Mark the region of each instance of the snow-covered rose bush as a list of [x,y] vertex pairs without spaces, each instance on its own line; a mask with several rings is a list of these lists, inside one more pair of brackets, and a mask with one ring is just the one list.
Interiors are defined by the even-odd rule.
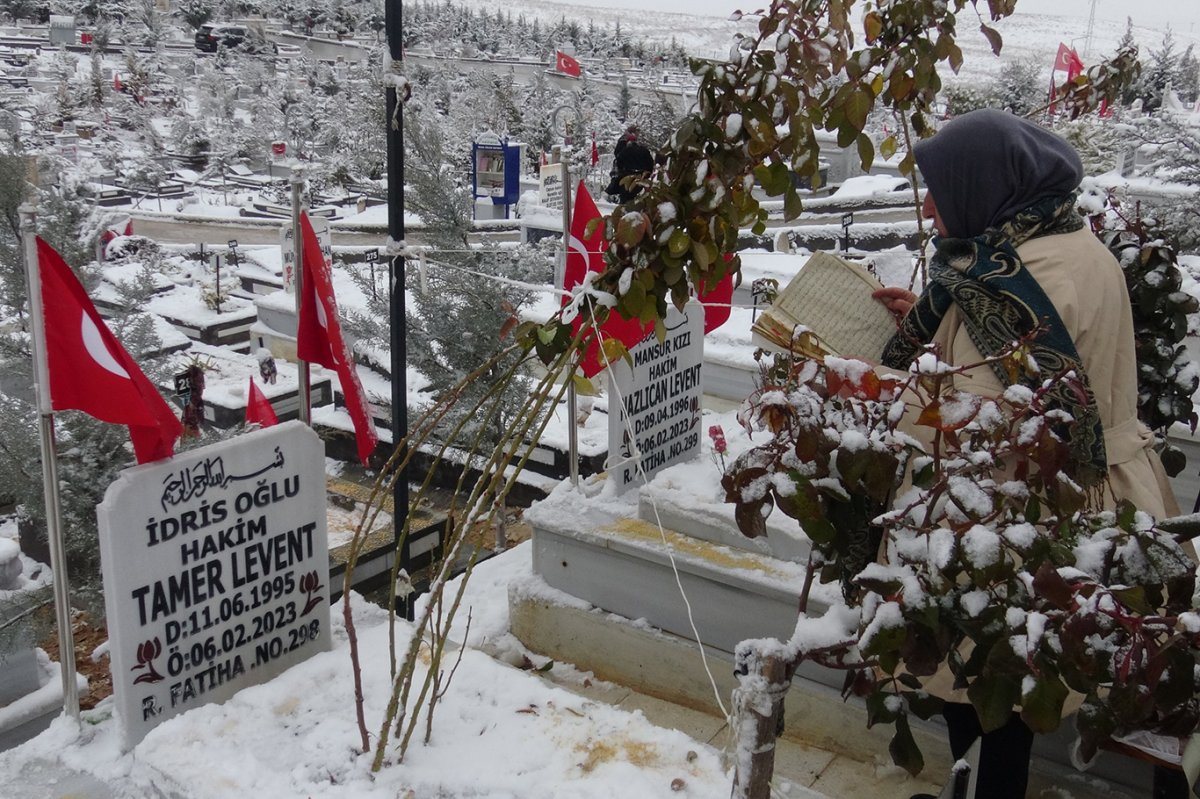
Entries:
[[[748,402],[743,421],[762,442],[733,462],[722,480],[743,534],[758,536],[775,508],[796,520],[814,544],[809,575],[823,582],[840,581],[846,607],[832,609],[826,617],[847,620],[840,645],[811,650],[803,619],[791,647],[794,660],[811,659],[848,670],[846,691],[866,698],[870,724],[895,723],[892,758],[915,774],[924,763],[908,729],[907,713],[928,717],[941,706],[924,688],[935,673],[946,687],[965,688],[986,730],[1001,726],[1015,709],[1036,732],[1052,731],[1083,695],[1077,720],[1085,758],[1112,733],[1144,728],[1173,735],[1189,734],[1200,720],[1199,615],[1193,611],[1194,565],[1177,540],[1188,524],[1160,524],[1125,501],[1102,511],[1104,484],[1087,493],[1067,475],[1070,417],[1045,405],[1051,379],[1036,390],[1016,386],[994,399],[952,391],[948,377],[957,370],[926,353],[906,376],[884,377],[861,362],[783,354],[762,359],[761,387]],[[1020,349],[1005,356],[1015,367]]]

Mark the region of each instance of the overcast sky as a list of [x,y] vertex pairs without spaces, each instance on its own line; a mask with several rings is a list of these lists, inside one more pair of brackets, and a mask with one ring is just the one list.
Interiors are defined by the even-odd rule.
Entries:
[[[1135,25],[1163,29],[1168,25],[1178,32],[1200,37],[1200,0],[1096,0],[1096,19],[1123,23],[1126,17],[1132,17]],[[726,17],[736,8],[748,11],[766,6],[770,0],[660,0],[655,10]],[[1017,0],[1017,13],[1028,12],[1078,18],[1081,32],[1085,31],[1093,0]],[[646,10],[645,0],[557,0],[570,5]],[[980,9],[986,9],[986,0],[979,0]]]

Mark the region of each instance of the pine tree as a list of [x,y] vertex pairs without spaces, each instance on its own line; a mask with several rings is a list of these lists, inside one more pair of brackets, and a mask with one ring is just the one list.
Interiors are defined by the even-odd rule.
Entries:
[[631,103],[631,94],[629,88],[627,76],[622,75],[621,84],[618,95],[617,102],[617,118],[622,122],[626,121],[630,113]]
[[[493,247],[471,248],[468,237],[472,222],[472,201],[469,186],[454,164],[458,160],[446,145],[439,115],[428,109],[423,111],[410,104],[405,108],[406,206],[423,220],[422,240],[432,246],[431,264],[424,282],[413,272],[408,275],[409,294],[408,339],[409,364],[429,381],[426,392],[436,395],[448,390],[499,351],[501,326],[530,298],[529,292],[486,278],[486,274],[528,282],[550,281],[553,261],[537,247],[523,247],[513,251]],[[490,441],[504,428],[527,394],[523,383],[519,380],[502,395],[499,411],[493,418],[467,418],[468,410],[491,390],[493,384],[513,363],[509,361],[499,364],[472,384],[443,428],[449,430],[466,418],[468,435],[480,431]],[[387,294],[364,284],[370,278],[360,273],[357,277],[370,300],[368,315],[351,314],[348,321],[359,339],[387,346]]]
[[1170,87],[1172,79],[1178,72],[1179,56],[1175,51],[1175,41],[1169,27],[1164,35],[1159,49],[1151,50],[1149,64],[1144,74],[1140,89],[1143,102],[1143,109],[1147,111],[1154,110],[1161,106],[1166,89]]
[[1042,87],[1041,73],[1037,64],[1027,60],[1009,61],[1002,67],[993,87],[994,106],[1006,110],[1023,117],[1043,105],[1044,91]]
[[178,11],[182,20],[191,27],[198,30],[201,26],[213,19],[215,8],[211,0],[181,0],[178,4]]
[[[1137,47],[1137,44],[1133,34],[1133,25],[1131,17],[1127,17],[1126,29],[1117,43],[1116,51],[1119,52]],[[1140,81],[1136,84],[1132,84],[1126,88],[1121,97],[1121,104],[1127,106],[1131,104],[1140,96]]]
[[1194,53],[1194,44],[1189,44],[1179,59],[1177,73],[1172,83],[1176,90],[1184,101],[1190,103],[1195,103],[1200,96],[1200,61]]

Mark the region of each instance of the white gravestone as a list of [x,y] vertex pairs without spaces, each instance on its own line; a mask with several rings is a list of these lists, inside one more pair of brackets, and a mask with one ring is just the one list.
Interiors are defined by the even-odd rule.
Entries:
[[666,338],[660,343],[652,331],[630,350],[633,369],[623,360],[613,364],[609,387],[609,479],[614,480],[619,494],[633,485],[641,485],[667,466],[694,458],[700,451],[700,436],[704,323],[703,307],[693,300],[682,313],[669,305],[666,321]]
[[[295,294],[296,272],[296,266],[294,262],[294,230],[290,223],[280,228],[280,242],[282,258],[282,268],[281,275],[284,291],[289,294]],[[310,222],[317,237],[324,257],[328,262],[332,263],[331,231],[327,218],[310,216]]]
[[300,422],[287,422],[188,452],[165,461],[129,468],[110,486],[97,509],[114,691],[123,747],[131,748],[159,723],[201,704],[224,701],[242,688],[263,682],[330,646],[328,558],[323,444],[315,433]]

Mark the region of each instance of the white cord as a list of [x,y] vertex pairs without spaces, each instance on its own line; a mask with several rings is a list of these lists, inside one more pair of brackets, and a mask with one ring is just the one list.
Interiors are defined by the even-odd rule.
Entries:
[[[709,664],[704,645],[695,623],[692,605],[683,586],[673,549],[666,536],[654,495],[650,493],[647,497],[654,512],[655,522],[668,557],[679,593],[684,603],[689,625],[717,704],[728,726],[732,727],[732,715],[726,707]],[[626,417],[625,424],[637,470],[640,474],[644,485],[648,482],[641,460],[641,453],[637,445],[631,419]],[[612,377],[612,365],[603,349],[603,334],[593,317],[592,323],[600,356],[604,364],[604,368]],[[615,379],[610,381],[617,405],[617,414],[624,403]],[[610,403],[610,415],[614,411]]]

